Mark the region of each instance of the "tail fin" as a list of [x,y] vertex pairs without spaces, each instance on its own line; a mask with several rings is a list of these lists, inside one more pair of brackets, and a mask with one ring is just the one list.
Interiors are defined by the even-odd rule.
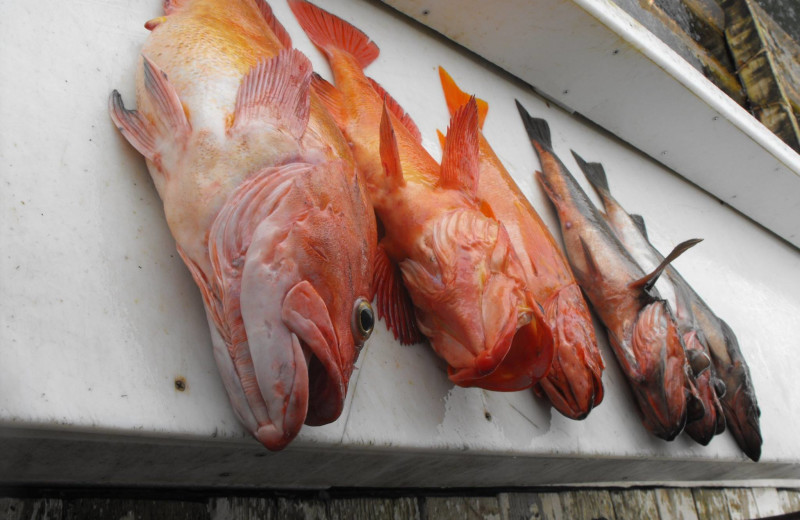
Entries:
[[289,5],[302,28],[314,44],[327,54],[331,48],[345,51],[354,57],[362,68],[366,67],[378,57],[379,50],[376,44],[364,33],[338,17],[303,0],[289,0]]
[[552,143],[550,131],[548,123],[543,119],[537,118],[533,118],[520,103],[517,99],[515,101],[519,112],[524,124],[527,133],[531,141],[535,142],[547,149],[552,151]]
[[580,168],[592,186],[601,194],[609,194],[610,192],[606,174],[602,165],[602,164],[596,162],[588,163],[583,159],[572,149],[572,154]]
[[[446,70],[440,66],[439,71],[440,79],[449,112],[451,116],[455,113],[457,109],[469,102],[471,96],[460,89]],[[479,128],[483,128],[484,121],[488,112],[488,103],[481,99],[476,98],[478,110],[478,122]]]

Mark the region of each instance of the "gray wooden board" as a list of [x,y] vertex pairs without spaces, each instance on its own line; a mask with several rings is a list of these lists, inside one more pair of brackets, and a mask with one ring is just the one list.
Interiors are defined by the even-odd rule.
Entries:
[[655,491],[656,501],[660,517],[665,520],[698,520],[698,516],[693,495],[691,489],[679,488],[660,488]]
[[400,498],[368,498],[334,499],[327,504],[328,516],[329,520],[348,520],[354,518],[359,518],[375,520],[392,520],[396,519],[421,520],[421,514],[417,499],[412,497],[404,497]]
[[501,511],[498,499],[495,497],[427,497],[424,501],[424,514],[423,518],[433,520],[482,520],[492,518],[499,520],[501,517]]
[[726,520],[730,519],[730,515],[728,511],[727,499],[723,490],[719,489],[699,488],[692,489],[692,491],[699,520]]
[[500,495],[500,502],[506,504],[506,517],[510,520],[557,520],[565,517],[562,510],[560,498],[558,493],[544,492],[528,493],[508,493]]
[[207,500],[197,501],[173,500],[98,498],[63,499],[63,520],[106,520],[110,518],[118,518],[128,520],[199,520],[208,518],[208,507]]
[[727,500],[728,508],[731,520],[747,520],[760,517],[755,498],[751,489],[745,488],[731,488],[723,490]]
[[11,498],[7,497],[5,498],[0,498],[0,519],[7,520],[60,520],[62,517],[62,504],[60,500],[56,499],[31,499]]
[[209,500],[208,506],[211,520],[270,520],[277,519],[277,504],[275,500],[270,498],[244,497],[216,497]]
[[780,503],[784,513],[796,512],[800,512],[800,490],[796,489],[779,489],[778,492]]
[[761,518],[779,515],[783,513],[780,503],[778,492],[775,488],[753,488],[752,491],[757,507],[758,517]]
[[651,490],[629,489],[624,490],[611,490],[610,494],[617,520],[636,520],[644,518],[651,519],[659,519],[659,514],[655,491]]
[[582,491],[568,491],[560,494],[561,501],[565,514],[565,518],[570,518],[578,520],[594,520],[598,519],[615,520],[614,508],[609,492],[604,490],[584,490]]

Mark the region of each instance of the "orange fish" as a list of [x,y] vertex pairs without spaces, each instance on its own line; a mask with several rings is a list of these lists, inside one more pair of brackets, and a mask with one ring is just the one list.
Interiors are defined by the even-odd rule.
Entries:
[[[414,319],[439,356],[447,361],[449,378],[458,385],[508,391],[528,388],[548,372],[552,357],[552,334],[540,309],[525,285],[523,268],[511,244],[509,234],[480,201],[476,192],[478,184],[478,127],[476,102],[469,103],[452,118],[440,167],[421,145],[419,132],[410,119],[379,85],[365,76],[362,70],[378,56],[378,48],[363,33],[335,16],[304,1],[290,0],[289,4],[309,38],[326,55],[333,71],[336,87],[318,78],[314,84],[351,144],[357,164],[364,175],[375,210],[386,231],[379,248],[383,275],[377,294],[379,312],[402,340],[413,339],[413,325],[402,321]],[[414,307],[403,311],[401,302],[394,264],[398,266]]]
[[517,103],[524,125],[542,165],[542,171],[537,173],[537,179],[556,208],[560,222],[568,259],[578,281],[607,330],[610,344],[642,412],[644,424],[649,431],[666,440],[673,440],[683,429],[687,420],[687,386],[685,368],[687,364],[683,343],[670,308],[652,286],[666,266],[679,255],[698,241],[694,240],[679,244],[666,259],[650,273],[645,273],[623,246],[577,182],[553,151],[549,127],[543,119],[533,118]]
[[[552,235],[490,146],[484,135],[479,132],[479,168],[478,197],[490,207],[492,212],[504,225],[523,268],[526,282],[536,300],[542,303],[547,321],[554,334],[554,358],[549,373],[534,386],[537,393],[544,394],[561,414],[574,419],[583,419],[603,398],[602,372],[604,365],[597,343],[590,312],[566,259],[557,245]],[[462,91],[446,71],[440,67],[439,73],[449,111],[452,115],[469,100],[470,96]],[[479,124],[482,128],[489,105],[478,99]]]
[[369,301],[377,236],[374,215],[346,142],[325,108],[311,91],[311,63],[301,52],[290,49],[290,39],[263,0],[174,0],[165,2],[165,15],[145,24],[152,31],[143,49],[136,82],[138,110],[127,110],[116,90],[108,100],[111,117],[126,139],[145,157],[178,249],[200,289],[209,320],[215,358],[234,410],[247,429],[270,450],[281,450],[297,435],[303,423],[317,425],[334,421],[342,411],[347,386],[358,352],[371,332],[374,319]]

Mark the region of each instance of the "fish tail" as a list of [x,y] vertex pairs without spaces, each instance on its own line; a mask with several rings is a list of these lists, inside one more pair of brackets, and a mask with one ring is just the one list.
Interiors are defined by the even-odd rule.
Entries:
[[527,133],[531,141],[537,143],[547,150],[552,150],[552,144],[551,135],[548,123],[544,119],[532,117],[517,99],[515,101],[519,112],[524,124]]
[[365,68],[379,56],[379,48],[366,34],[338,17],[304,0],[289,0],[289,5],[302,28],[313,43],[330,57],[330,51],[334,49],[345,51],[356,59],[361,68]]
[[[445,69],[440,66],[439,71],[440,80],[448,109],[451,116],[462,106],[469,102],[471,96],[459,88],[453,79]],[[478,108],[479,128],[483,128],[484,121],[488,112],[488,103],[482,99],[476,98]]]
[[610,194],[610,191],[607,178],[602,164],[596,162],[588,163],[573,150],[572,149],[572,154],[581,170],[582,170],[585,176],[590,183],[600,195],[606,195]]

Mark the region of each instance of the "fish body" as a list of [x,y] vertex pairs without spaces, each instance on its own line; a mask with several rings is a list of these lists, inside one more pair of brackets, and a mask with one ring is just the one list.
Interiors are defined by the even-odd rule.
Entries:
[[[583,419],[603,398],[602,374],[604,363],[597,345],[591,314],[567,261],[549,230],[492,149],[484,134],[479,132],[479,178],[477,196],[504,225],[522,266],[526,283],[537,301],[542,304],[547,321],[554,334],[554,357],[549,373],[534,386],[537,393],[544,394],[560,413],[573,419]],[[470,96],[459,89],[448,73],[441,66],[439,70],[446,101],[451,115],[468,101]],[[478,99],[479,115],[481,126],[489,106]]]
[[567,255],[575,276],[607,330],[610,344],[634,394],[647,429],[663,439],[672,440],[684,429],[687,415],[686,385],[684,368],[686,362],[682,341],[668,306],[647,284],[651,279],[627,252],[585,193],[553,151],[549,128],[544,120],[533,118],[518,104],[526,129],[542,165],[542,171],[537,173],[537,178],[555,207],[560,222]]
[[552,334],[539,307],[525,286],[524,272],[504,226],[482,208],[475,193],[477,170],[477,110],[474,103],[453,117],[441,166],[423,149],[417,127],[379,85],[365,76],[363,69],[378,56],[378,48],[364,34],[337,17],[306,2],[291,0],[289,4],[311,41],[325,54],[333,71],[335,87],[321,79],[315,85],[350,142],[356,162],[364,176],[375,211],[385,230],[380,246],[390,264],[397,265],[413,305],[412,311],[402,312],[379,291],[377,297],[379,312],[388,319],[390,328],[398,327],[392,316],[414,317],[415,324],[429,340],[435,352],[447,362],[449,378],[458,385],[508,391],[529,388],[548,371],[552,355]]
[[297,435],[303,423],[315,425],[331,422],[339,416],[355,360],[373,325],[369,301],[377,232],[373,213],[344,137],[318,98],[310,90],[312,68],[306,56],[291,48],[288,36],[262,0],[186,0],[165,2],[166,15],[145,24],[152,31],[143,49],[136,80],[137,110],[126,110],[117,91],[108,103],[112,119],[129,142],[145,156],[178,249],[202,293],[211,331],[215,358],[234,410],[247,429],[270,450],[282,449]]

